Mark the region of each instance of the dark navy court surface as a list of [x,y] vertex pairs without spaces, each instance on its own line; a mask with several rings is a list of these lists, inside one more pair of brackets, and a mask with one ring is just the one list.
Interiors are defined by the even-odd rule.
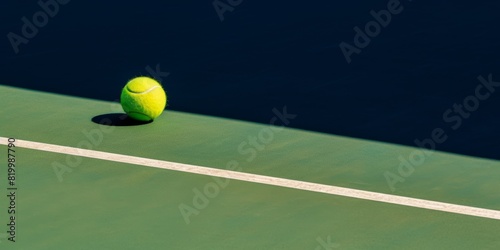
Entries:
[[[0,5],[1,16],[0,33],[4,35],[0,43],[2,78],[0,84],[69,95],[106,100],[117,100],[124,84],[132,77],[151,74],[147,68],[164,72],[160,76],[169,98],[168,109],[266,123],[273,117],[273,108],[281,110],[286,106],[289,113],[298,115],[288,126],[302,129],[414,146],[416,140],[431,139],[437,128],[447,140],[436,144],[438,150],[489,158],[500,159],[500,87],[481,88],[476,98],[480,75],[491,84],[500,81],[500,1],[442,1],[401,0],[400,13],[392,15],[390,20],[360,53],[352,55],[349,64],[338,45],[343,42],[354,45],[355,27],[363,28],[375,19],[369,12],[385,10],[393,0],[333,1],[291,1],[219,0],[233,9],[224,13],[222,22],[211,0],[195,1],[122,1],[111,3],[96,1],[59,1],[58,9],[26,44],[19,44],[17,54],[8,38],[11,32],[22,36],[23,16],[30,20],[43,8],[35,1],[20,1],[5,0]],[[2,122],[7,122],[9,110],[2,110]],[[465,103],[469,110],[461,110],[453,105]]]

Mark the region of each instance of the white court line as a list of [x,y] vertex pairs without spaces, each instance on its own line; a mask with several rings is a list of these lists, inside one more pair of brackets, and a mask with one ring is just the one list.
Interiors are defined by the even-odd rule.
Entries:
[[[453,204],[420,199],[406,197],[373,192],[347,188],[314,183],[274,177],[239,172],[205,167],[138,157],[97,151],[42,143],[16,139],[16,147],[26,148],[44,151],[78,156],[123,163],[132,164],[164,169],[231,179],[296,189],[348,197],[379,202],[401,205],[446,212],[474,216],[500,220],[500,211],[467,206]],[[0,144],[7,145],[7,138],[0,136]]]

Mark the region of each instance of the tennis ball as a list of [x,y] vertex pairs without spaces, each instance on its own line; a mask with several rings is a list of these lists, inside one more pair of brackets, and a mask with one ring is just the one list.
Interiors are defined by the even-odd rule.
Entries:
[[161,85],[154,79],[147,77],[136,77],[128,82],[123,89],[121,95],[121,99],[120,99],[123,110],[127,113],[128,116],[136,120],[143,121],[151,121],[158,117],[162,113],[165,108],[167,100],[166,94]]

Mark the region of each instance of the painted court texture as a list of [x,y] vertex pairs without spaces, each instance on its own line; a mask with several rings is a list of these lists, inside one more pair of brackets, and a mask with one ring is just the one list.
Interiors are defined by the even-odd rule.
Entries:
[[[496,248],[500,244],[493,232],[500,226],[498,218],[487,218],[388,203],[314,191],[319,185],[372,192],[378,195],[394,195],[488,210],[497,216],[500,207],[499,190],[500,164],[496,161],[436,152],[392,193],[382,173],[399,165],[398,155],[410,154],[415,148],[283,128],[252,158],[238,151],[240,145],[270,126],[169,111],[153,123],[140,126],[107,126],[92,122],[93,117],[114,112],[114,103],[42,93],[1,86],[1,91],[6,94],[0,104],[10,110],[17,109],[3,128],[2,136],[18,138],[17,165],[18,198],[17,243],[8,245],[9,249],[100,248],[133,248],[212,249],[218,248],[245,249],[313,249],[329,238],[333,245],[348,249],[379,247],[417,249],[432,247],[464,249],[471,248]],[[93,145],[86,133],[102,131],[102,139]],[[58,179],[54,166],[58,164],[71,168]],[[91,151],[96,154],[82,157],[69,156],[89,153],[76,145],[92,145]],[[277,180],[277,184],[300,181],[299,189],[272,185]],[[207,174],[212,170],[214,176],[220,176],[218,189],[205,189],[218,181]],[[197,192],[201,192],[206,204],[194,204]],[[180,208],[184,205],[197,211],[186,216]],[[56,112],[41,112],[31,108],[35,104]],[[238,180],[238,173],[248,173],[249,180]],[[231,163],[236,172],[225,176]],[[206,173],[195,166],[211,168]],[[146,166],[155,164],[168,167],[154,168]],[[4,213],[0,220],[4,225],[7,218]],[[47,147],[61,152],[46,152]],[[2,206],[6,207],[6,199],[0,199]]]

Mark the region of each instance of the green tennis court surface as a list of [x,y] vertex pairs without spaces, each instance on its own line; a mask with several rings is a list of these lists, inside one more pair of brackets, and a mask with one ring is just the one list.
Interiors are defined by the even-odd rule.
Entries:
[[[430,156],[401,182],[395,183],[392,191],[384,175],[388,172],[398,173],[399,157],[411,155],[415,148],[270,126],[169,111],[151,124],[132,126],[108,126],[95,123],[119,119],[119,106],[112,103],[50,94],[0,86],[2,113],[1,137],[15,137],[20,143],[16,150],[16,243],[9,242],[5,233],[8,229],[7,152],[6,140],[2,141],[0,188],[6,193],[0,200],[0,225],[5,225],[0,233],[1,249],[500,249],[499,231],[500,220],[386,203],[264,184],[148,167],[136,163],[128,164],[109,159],[97,159],[22,147],[23,141],[77,148],[82,147],[89,150],[206,167],[222,170],[232,169],[240,172],[347,188],[500,211],[500,162],[437,152]],[[284,121],[270,109],[269,116],[280,127]],[[287,123],[301,118],[299,114]],[[282,114],[284,107],[276,107]],[[293,114],[293,107],[286,107]]]

